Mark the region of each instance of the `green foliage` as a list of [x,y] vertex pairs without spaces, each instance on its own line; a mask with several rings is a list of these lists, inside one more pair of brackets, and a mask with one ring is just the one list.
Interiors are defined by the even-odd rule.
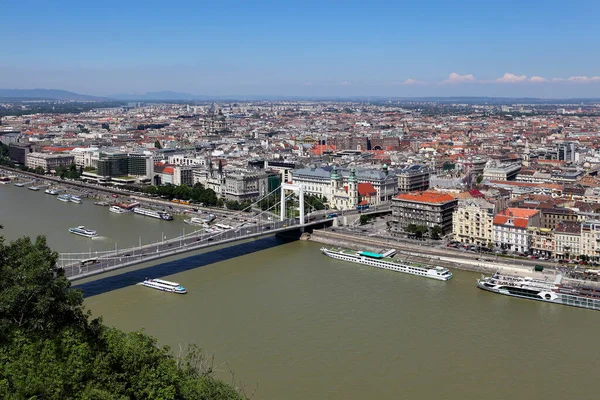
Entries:
[[424,234],[428,232],[428,228],[425,226],[413,224],[409,224],[405,230],[407,232],[415,235],[415,237],[419,238],[423,237]]
[[77,167],[75,164],[71,164],[67,167],[62,166],[56,168],[56,175],[60,177],[62,179],[79,179],[82,171],[80,167],[79,171]]
[[445,171],[454,170],[455,168],[455,164],[448,161],[445,161],[443,165],[443,170]]
[[374,218],[374,216],[366,215],[361,215],[360,218],[360,225],[364,225],[368,223],[370,220]]
[[304,202],[305,200],[305,209],[307,210],[311,210],[307,212],[316,210],[318,211],[326,209],[324,203],[326,203],[326,198],[325,200],[319,196],[317,195],[305,195]]
[[154,146],[157,149],[162,149],[162,146],[159,140],[156,140]]
[[483,175],[478,175],[476,181],[477,184],[480,184],[483,180]]
[[8,145],[5,144],[0,142],[0,166],[5,166],[13,168],[15,166],[13,162],[10,160],[9,153],[9,149]]
[[430,228],[430,234],[432,239],[437,240],[439,239],[441,234],[442,234],[442,228],[438,225],[436,225]]
[[143,191],[147,194],[164,198],[170,200],[175,199],[186,200],[191,200],[202,204],[206,206],[214,206],[218,205],[218,199],[215,192],[211,189],[205,189],[202,185],[197,184],[192,187],[185,185],[176,186],[171,184],[146,187]]
[[243,399],[242,395],[230,386],[214,378],[212,367],[197,347],[190,347],[176,358],[172,356],[168,347],[159,347],[156,339],[142,332],[125,333],[115,328],[104,326],[99,319],[90,320],[84,310],[82,292],[71,289],[62,269],[56,266],[57,254],[47,247],[45,237],[39,237],[34,242],[25,237],[7,245],[0,237],[0,344],[0,398],[9,400],[26,399],[62,400],[67,399],[154,399],[158,400],[181,399]]
[[225,202],[225,206],[228,208],[226,209],[240,211],[242,210],[250,212],[252,203],[251,201],[246,201],[242,202],[232,201],[229,200]]

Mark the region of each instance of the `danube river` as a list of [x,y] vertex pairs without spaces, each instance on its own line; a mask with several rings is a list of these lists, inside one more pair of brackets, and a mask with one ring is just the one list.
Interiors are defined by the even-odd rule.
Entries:
[[[282,243],[274,237],[220,250],[214,250],[143,270],[138,267],[87,283],[79,283],[86,293],[86,306],[106,323],[129,331],[143,329],[174,349],[194,342],[214,357],[220,377],[231,380],[230,370],[256,399],[543,399],[598,399],[595,381],[600,362],[595,352],[600,312],[506,297],[478,290],[475,286],[476,273],[455,271],[452,281],[440,282],[333,260],[321,255],[317,244],[305,242]],[[149,220],[129,215],[111,217],[105,208],[88,205],[63,204],[43,194],[16,188],[0,187],[1,208],[0,217],[7,238],[39,232],[49,234],[49,243],[63,252],[80,239],[62,233],[69,225],[84,224],[103,231],[108,247],[114,240],[135,242],[140,234],[160,237],[163,229],[174,235],[184,224]],[[188,295],[173,295],[134,285],[146,275],[162,275],[187,287]],[[68,214],[57,212],[67,207]]]

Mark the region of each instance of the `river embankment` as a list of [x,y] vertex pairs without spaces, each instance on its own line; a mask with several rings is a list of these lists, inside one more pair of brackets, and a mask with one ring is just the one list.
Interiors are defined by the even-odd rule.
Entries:
[[[400,255],[416,257],[425,262],[457,269],[490,274],[496,272],[508,273],[520,275],[526,274],[531,275],[534,271],[532,265],[513,265],[504,263],[500,260],[489,260],[473,258],[477,255],[463,254],[453,254],[442,249],[436,249],[376,238],[336,232],[329,230],[316,230],[309,234],[305,234],[304,239],[317,243],[348,248],[355,250],[362,250],[380,252],[384,249],[396,249]],[[536,275],[554,276],[555,270],[540,272],[535,272]]]

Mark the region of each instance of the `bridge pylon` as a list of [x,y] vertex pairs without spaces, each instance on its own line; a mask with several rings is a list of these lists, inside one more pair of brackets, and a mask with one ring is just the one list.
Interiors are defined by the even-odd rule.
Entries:
[[280,202],[281,200],[280,209],[280,221],[285,221],[286,200],[286,196],[285,194],[286,190],[297,192],[299,197],[300,224],[305,224],[304,205],[304,195],[302,186],[286,183],[281,183],[281,191]]

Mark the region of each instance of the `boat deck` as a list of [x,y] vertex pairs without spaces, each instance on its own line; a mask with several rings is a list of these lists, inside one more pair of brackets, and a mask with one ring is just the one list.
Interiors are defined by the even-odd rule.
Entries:
[[[421,268],[428,269],[434,268],[434,266],[407,261],[392,258],[388,257],[380,257],[373,260],[381,261],[385,261],[406,266]],[[346,249],[338,248],[340,249],[334,248],[329,248],[329,250],[339,252],[347,255],[356,256],[361,256],[357,251]]]

